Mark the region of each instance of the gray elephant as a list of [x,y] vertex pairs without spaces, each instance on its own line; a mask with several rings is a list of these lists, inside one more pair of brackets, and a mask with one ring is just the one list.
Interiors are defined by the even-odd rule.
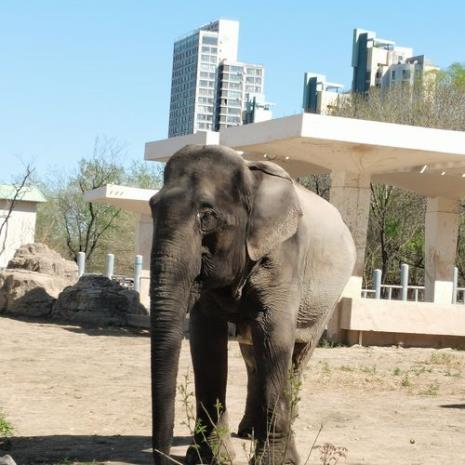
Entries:
[[291,369],[299,376],[317,343],[350,276],[355,262],[355,249],[352,237],[336,208],[313,193],[294,183],[285,170],[271,162],[246,162],[236,151],[222,146],[191,146],[179,150],[166,164],[163,187],[150,201],[154,225],[151,265],[151,339],[153,430],[154,462],[167,465],[173,433],[177,369],[186,311],[190,312],[190,343],[194,372],[198,424],[203,425],[204,431],[196,433],[195,444],[188,449],[187,463],[221,462],[219,455],[233,457],[228,437],[219,437],[218,431],[227,426],[226,394],[228,322],[236,323],[240,333],[240,346],[248,372],[248,388],[245,414],[239,426],[239,435],[246,435],[253,430],[257,443],[254,460],[264,465],[275,463],[297,464],[299,460],[291,430],[292,418],[290,393]]

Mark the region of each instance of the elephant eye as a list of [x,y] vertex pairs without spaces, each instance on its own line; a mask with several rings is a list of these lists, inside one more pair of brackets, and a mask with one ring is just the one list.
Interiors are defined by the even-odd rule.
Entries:
[[205,210],[200,212],[199,212],[197,216],[198,216],[201,230],[205,233],[209,233],[213,231],[217,227],[218,223],[217,217],[214,211],[212,210]]

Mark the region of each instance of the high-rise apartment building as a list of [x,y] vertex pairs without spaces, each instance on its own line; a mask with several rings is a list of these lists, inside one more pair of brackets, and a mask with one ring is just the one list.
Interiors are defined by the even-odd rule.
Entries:
[[[257,122],[253,119],[249,121],[245,114],[248,108],[255,97],[260,100],[264,100],[264,69],[262,65],[242,63],[229,60],[224,60],[219,67],[219,74],[217,82],[217,103],[215,117],[215,124],[214,129],[217,130],[230,126],[239,125],[243,123],[252,122]],[[269,120],[271,117],[271,113],[268,108]]]
[[[352,63],[353,70],[352,93],[367,93],[371,87],[387,88],[392,85],[399,84],[410,91],[405,93],[405,97],[414,95],[411,91],[422,91],[426,82],[431,79],[435,79],[435,73],[430,73],[440,69],[431,63],[424,55],[414,56],[412,48],[397,46],[394,41],[377,38],[375,32],[358,29],[354,29],[353,36]],[[351,97],[350,92],[342,92],[343,85],[327,82],[324,75],[313,73],[304,73],[303,100],[302,106],[305,112],[325,114],[331,113],[332,109],[350,101]]]
[[224,127],[242,124],[247,102],[257,95],[263,95],[264,69],[261,65],[241,63],[237,61],[239,22],[221,19],[198,28],[188,35],[176,41],[174,45],[169,125],[168,137],[194,133],[200,130],[218,130]]
[[410,84],[414,86],[423,82],[426,74],[431,71],[439,69],[422,55],[413,57],[413,50],[410,48],[397,46],[394,41],[377,38],[375,32],[359,29],[355,29],[353,35],[352,63],[353,71],[352,91],[359,93],[365,93],[372,87],[386,87],[398,83]]
[[342,93],[343,85],[326,81],[326,76],[319,74],[306,72],[304,75],[303,100],[302,106],[305,112],[323,114],[328,114],[334,106],[338,106],[347,95]]

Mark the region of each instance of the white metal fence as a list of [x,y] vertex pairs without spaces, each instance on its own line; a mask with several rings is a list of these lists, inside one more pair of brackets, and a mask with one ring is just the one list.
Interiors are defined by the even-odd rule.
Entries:
[[[372,289],[364,288],[361,292],[361,297],[366,298],[420,302],[425,300],[425,286],[409,285],[409,266],[403,263],[400,268],[400,284],[382,284],[382,271],[378,269],[373,270]],[[133,278],[114,274],[114,254],[107,254],[105,262],[105,268],[104,275],[113,280],[119,282],[122,286],[130,288],[140,292],[141,286],[141,281],[149,279],[149,274],[143,272],[143,257],[137,254],[135,258],[134,274]],[[453,273],[453,289],[451,297],[451,303],[458,303],[465,304],[465,287],[458,288],[458,269],[454,266]],[[77,257],[78,271],[78,276],[81,277],[85,272],[86,257],[84,252],[79,252]]]
[[[400,284],[382,284],[382,271],[378,269],[373,270],[372,289],[364,288],[361,292],[361,297],[366,298],[409,301],[420,302],[425,300],[425,286],[409,285],[409,266],[402,263],[400,270]],[[453,287],[451,298],[451,303],[458,303],[465,304],[465,287],[458,288],[458,269],[454,266],[452,279]]]

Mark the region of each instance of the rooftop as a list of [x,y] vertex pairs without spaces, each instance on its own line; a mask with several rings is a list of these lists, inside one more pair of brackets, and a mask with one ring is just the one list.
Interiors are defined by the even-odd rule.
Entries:
[[458,200],[465,197],[465,132],[420,127],[304,113],[257,123],[227,128],[219,132],[204,132],[147,143],[145,149],[145,160],[167,161],[171,155],[187,144],[222,144],[244,152],[247,159],[268,159],[282,165],[293,177],[336,171],[345,171],[370,175],[373,181],[398,186],[428,196],[442,196]]
[[107,185],[84,193],[84,199],[89,202],[101,203],[110,205],[140,214],[151,215],[149,199],[159,191],[155,189],[144,189],[112,184]]
[[[46,198],[44,196],[38,188],[34,186],[24,186],[16,199],[21,201],[28,202],[32,202],[41,203],[46,202]],[[17,190],[17,186],[13,185],[4,184],[0,184],[0,200],[14,200]]]

